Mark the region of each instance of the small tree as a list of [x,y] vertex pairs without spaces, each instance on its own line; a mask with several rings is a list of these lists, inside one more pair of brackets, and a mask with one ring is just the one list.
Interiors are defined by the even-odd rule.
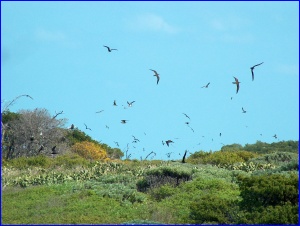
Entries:
[[2,156],[7,159],[11,159],[16,157],[25,156],[32,156],[37,155],[41,153],[51,153],[52,147],[57,145],[62,142],[63,134],[62,128],[67,120],[63,119],[57,119],[50,116],[49,112],[45,109],[37,109],[31,110],[22,110],[17,113],[17,117],[10,117],[13,113],[2,113],[2,118],[8,120],[3,122],[5,122],[6,132],[3,137],[2,148]]

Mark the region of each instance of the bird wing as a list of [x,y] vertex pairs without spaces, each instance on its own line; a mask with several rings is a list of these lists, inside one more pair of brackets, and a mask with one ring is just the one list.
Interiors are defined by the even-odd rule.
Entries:
[[110,48],[110,47],[104,45],[104,48],[105,46],[108,50],[109,52]]
[[252,82],[254,79],[254,75],[253,68],[251,68],[252,78]]
[[264,63],[264,62],[257,64],[253,66],[253,68],[260,65]]
[[156,78],[157,76],[157,85],[159,82],[160,78],[157,73]]
[[158,74],[156,70],[151,69],[149,69],[155,73],[155,76],[159,75]]
[[237,84],[237,89],[236,93],[238,93],[239,89],[239,83],[237,81],[236,86]]
[[33,99],[30,95],[26,95],[26,97],[28,97],[32,99],[33,101]]
[[183,113],[186,117],[190,119],[190,118],[187,114]]

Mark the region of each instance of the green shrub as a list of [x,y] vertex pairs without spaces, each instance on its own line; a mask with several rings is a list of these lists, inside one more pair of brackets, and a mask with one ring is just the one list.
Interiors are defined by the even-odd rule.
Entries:
[[298,153],[298,141],[294,141],[288,140],[290,141],[284,141],[276,142],[269,144],[264,142],[258,141],[254,144],[246,144],[243,149],[250,152],[254,152],[256,153],[263,154],[277,152],[289,152]]
[[193,223],[200,224],[231,224],[236,222],[238,210],[237,201],[235,200],[226,199],[218,197],[212,194],[206,194],[197,200],[191,203],[190,208],[190,216],[189,216]]
[[209,164],[222,166],[227,165],[233,164],[239,162],[244,162],[249,160],[250,159],[258,156],[257,154],[245,151],[240,150],[236,151],[226,149],[226,151],[222,150],[222,151],[211,152],[207,153],[201,152],[197,152],[193,154],[188,158],[188,162],[190,162],[196,164]]
[[151,197],[155,199],[157,201],[161,201],[161,200],[171,196],[175,194],[178,190],[172,186],[171,186],[167,184],[163,185],[151,191]]
[[148,170],[145,174],[144,178],[137,182],[137,187],[139,191],[145,191],[148,189],[156,188],[165,184],[169,184],[174,186],[178,186],[180,183],[191,180],[192,179],[192,175],[194,171],[193,169],[187,167],[185,163],[185,165],[180,164],[182,165],[164,166],[163,166]]
[[243,209],[251,212],[260,207],[274,206],[279,205],[283,205],[287,202],[289,202],[293,205],[298,205],[298,174],[294,173],[290,173],[288,177],[280,174],[265,175],[246,177],[242,176],[238,176],[238,183],[240,187],[242,200],[240,204]]
[[274,225],[275,224],[298,224],[298,205],[293,205],[289,202],[288,202],[283,205],[269,206],[265,207],[261,207],[256,210],[252,212],[247,212],[243,214],[243,215],[237,223],[242,224],[270,224]]

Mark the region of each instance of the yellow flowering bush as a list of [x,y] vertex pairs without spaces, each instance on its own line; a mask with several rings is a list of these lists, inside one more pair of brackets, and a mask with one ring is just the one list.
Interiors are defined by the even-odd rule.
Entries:
[[76,153],[83,157],[87,159],[94,160],[108,160],[107,154],[106,152],[101,146],[91,142],[87,141],[82,141],[84,142],[79,142],[74,144],[71,149],[74,153]]

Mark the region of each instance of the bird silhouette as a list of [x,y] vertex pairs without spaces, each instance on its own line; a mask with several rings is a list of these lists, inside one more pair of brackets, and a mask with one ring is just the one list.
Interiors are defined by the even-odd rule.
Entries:
[[86,128],[87,129],[93,131],[89,128],[88,128],[86,124],[84,124]]
[[41,145],[38,151],[39,154],[42,150],[44,150],[44,146],[42,145]]
[[264,63],[264,62],[257,64],[251,67],[250,70],[251,68],[252,77],[252,81],[254,81],[254,69],[255,67],[260,65]]
[[74,128],[74,124],[71,124],[70,128],[69,129],[73,130]]
[[210,83],[210,81],[207,85],[200,87],[203,88],[208,88],[208,87]]
[[277,135],[276,134],[273,136],[276,140],[277,139]]
[[187,114],[183,113],[186,117],[190,119],[190,118]]
[[136,138],[136,137],[132,135],[132,136],[134,139],[134,141],[139,142],[140,142],[140,140]]
[[160,77],[158,73],[157,72],[157,71],[150,69],[152,71],[156,74],[152,75],[157,77],[157,85],[160,79]]
[[237,78],[233,76],[235,80],[236,81],[231,83],[236,84],[237,88],[236,93],[237,94],[239,90],[239,83],[242,83],[240,82],[239,82]]
[[114,100],[113,105],[113,106],[117,106],[116,101],[117,100]]
[[50,154],[54,155],[58,154],[57,149],[56,151],[56,146],[55,146],[53,147],[52,148],[52,153]]
[[106,125],[106,128],[109,129],[109,126]]
[[129,120],[121,120],[121,123],[124,124]]
[[132,104],[136,101],[128,102],[127,100],[128,107],[132,107]]
[[101,111],[97,111],[96,113],[100,113],[104,111],[105,110],[99,110]]
[[166,146],[169,146],[169,143],[175,143],[171,140],[168,140],[164,142],[168,145]]
[[119,148],[119,143],[115,141],[114,142]]
[[110,52],[114,50],[118,50],[116,49],[111,49],[111,48],[107,46],[103,46],[107,48],[108,52]]
[[222,136],[222,133],[219,133],[219,136]]
[[187,151],[186,149],[182,159],[182,163],[185,163],[186,153],[187,155]]
[[166,154],[169,159],[170,157],[170,155],[174,152],[170,152]]
[[242,113],[246,113],[247,111],[244,110],[242,106]]

